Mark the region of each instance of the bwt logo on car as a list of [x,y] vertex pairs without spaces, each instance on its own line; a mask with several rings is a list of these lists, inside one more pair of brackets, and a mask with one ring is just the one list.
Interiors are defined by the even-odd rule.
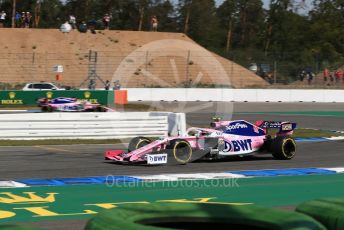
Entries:
[[246,124],[236,123],[232,125],[228,125],[226,128],[226,130],[230,131],[242,128],[248,128],[248,126]]
[[252,141],[251,139],[248,139],[244,140],[234,140],[229,142],[225,141],[225,147],[223,151],[226,152],[234,152],[245,151],[252,150]]
[[167,160],[167,156],[166,155],[162,155],[152,156],[150,154],[149,159],[150,157],[149,161],[154,162],[165,162]]

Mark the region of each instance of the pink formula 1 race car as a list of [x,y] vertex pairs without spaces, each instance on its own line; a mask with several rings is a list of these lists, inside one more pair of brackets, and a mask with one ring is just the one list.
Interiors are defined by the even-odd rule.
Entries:
[[[176,164],[186,164],[200,159],[205,160],[220,159],[232,156],[245,156],[262,153],[271,153],[274,158],[281,160],[289,160],[294,157],[296,149],[296,144],[294,140],[291,136],[296,127],[296,123],[286,122],[280,122],[258,121],[254,124],[244,120],[226,121],[221,121],[217,120],[211,123],[211,128],[189,128],[184,136],[162,138],[154,141],[145,137],[136,137],[131,140],[128,147],[128,151],[120,150],[110,150],[105,152],[105,159],[121,163],[141,163],[151,165],[155,165],[171,163]],[[277,133],[272,138],[268,133],[268,129],[278,129]]]
[[41,107],[41,111],[44,112],[113,112],[114,110],[110,108],[108,108],[99,104],[93,104],[87,101],[78,100],[77,98],[60,97],[52,99],[42,98],[37,101],[38,106]]

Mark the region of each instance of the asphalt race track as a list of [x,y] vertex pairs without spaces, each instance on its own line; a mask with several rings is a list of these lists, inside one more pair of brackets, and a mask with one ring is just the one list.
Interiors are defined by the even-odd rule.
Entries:
[[238,170],[273,169],[296,168],[319,167],[342,167],[344,160],[344,142],[322,142],[318,143],[302,143],[298,144],[297,156],[292,160],[282,161],[273,159],[271,155],[262,155],[246,159],[235,158],[224,161],[212,162],[197,162],[186,165],[169,166],[135,166],[119,165],[112,163],[105,163],[102,156],[104,151],[108,149],[124,149],[124,145],[98,145],[94,146],[82,145],[75,146],[23,147],[7,147],[1,148],[0,155],[1,159],[0,166],[1,180],[10,180],[32,178],[52,178],[79,177],[113,175],[140,175],[166,173],[181,173],[218,172]]
[[[294,168],[319,167],[342,167],[344,160],[344,142],[340,141],[335,142],[311,142],[299,143],[298,146],[296,157],[289,161],[274,160],[271,155],[263,155],[250,158],[233,158],[225,161],[213,162],[197,162],[186,165],[151,167],[153,166],[137,166],[119,165],[103,161],[103,155],[104,151],[110,149],[126,149],[125,144],[103,145],[86,145],[52,146],[14,147],[0,147],[0,180],[14,180],[32,178],[50,178],[117,175],[138,175],[168,173],[221,172],[235,170],[273,169]],[[241,112],[280,111],[338,111],[343,108],[343,104],[330,104],[300,103],[296,104],[278,103],[274,104],[270,103],[257,104],[245,103],[236,103],[233,107],[235,112],[232,119],[245,119],[252,121],[260,119],[269,120],[285,120],[296,121],[299,127],[344,130],[344,122],[342,117],[323,117],[313,116],[248,114],[240,114]],[[210,118],[214,115],[214,107],[208,107],[208,108],[194,112],[187,113],[187,121],[188,125],[197,126],[201,125],[205,126],[210,122]],[[168,107],[175,108],[174,103],[164,103],[163,106]],[[199,103],[192,103],[193,106]]]
[[[74,145],[64,146],[0,147],[0,180],[14,180],[36,178],[59,178],[116,175],[137,175],[169,173],[219,172],[237,170],[274,169],[319,167],[343,167],[344,157],[344,140],[331,142],[306,142],[298,143],[296,157],[288,161],[274,160],[271,155],[263,155],[250,158],[233,158],[225,161],[211,162],[198,162],[185,165],[169,166],[136,166],[118,165],[113,163],[105,162],[103,156],[104,151],[110,149],[125,149],[127,144],[101,145]],[[177,112],[187,112],[187,125],[192,126],[207,126],[214,115],[220,115],[213,112],[226,107],[231,108],[230,113],[234,111],[232,119],[245,119],[251,121],[260,120],[287,120],[297,122],[299,127],[338,130],[344,130],[344,117],[328,116],[314,116],[250,114],[248,112],[269,112],[308,111],[343,111],[344,104],[332,103],[328,104],[314,103],[230,103],[228,104],[207,102],[181,103],[175,102],[171,103],[161,102],[150,105],[166,110],[171,110]],[[81,220],[46,221],[35,223],[25,223],[23,224],[56,229],[82,229],[88,219]]]

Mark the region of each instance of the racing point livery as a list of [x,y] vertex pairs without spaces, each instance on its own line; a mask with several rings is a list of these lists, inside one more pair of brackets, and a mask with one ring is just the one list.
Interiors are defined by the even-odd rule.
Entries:
[[87,101],[78,100],[77,98],[59,97],[58,98],[50,99],[46,98],[42,98],[37,101],[38,106],[41,107],[41,111],[44,112],[112,112],[115,111],[111,109],[106,107],[99,104],[93,104]]
[[[207,160],[220,159],[232,156],[245,156],[262,153],[271,153],[275,159],[284,160],[289,160],[294,157],[296,149],[296,144],[294,140],[291,136],[296,127],[296,123],[286,122],[280,122],[258,121],[254,124],[244,120],[226,121],[221,121],[217,120],[211,123],[211,128],[189,128],[184,136],[168,137],[152,141],[151,139],[144,137],[136,137],[131,140],[128,147],[128,151],[118,150],[110,150],[105,152],[105,159],[123,163],[141,163],[151,165],[155,165],[171,163],[178,164],[186,164],[198,160]],[[268,129],[278,129],[273,138],[268,133]]]

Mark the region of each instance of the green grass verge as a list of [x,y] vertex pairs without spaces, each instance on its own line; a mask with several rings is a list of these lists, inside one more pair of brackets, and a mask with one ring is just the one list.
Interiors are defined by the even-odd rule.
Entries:
[[[128,143],[131,139],[120,139],[122,140],[114,139],[102,139],[96,140],[74,139],[62,139],[60,140],[0,140],[0,146],[24,146],[47,145],[70,145],[75,144],[73,145],[80,144],[107,144]],[[329,137],[344,136],[344,134],[327,131],[308,129],[296,129],[293,136],[295,138],[310,138],[325,137]],[[272,130],[269,134],[273,136],[276,131]]]
[[293,136],[295,137],[304,138],[310,138],[325,137],[329,137],[344,136],[344,133],[338,133],[327,131],[320,130],[306,129],[296,129]]
[[[329,137],[344,136],[344,133],[339,133],[328,131],[323,130],[305,129],[295,129],[294,132],[293,137],[296,138],[312,138],[325,137]],[[278,131],[276,130],[269,130],[269,133],[272,137]]]

